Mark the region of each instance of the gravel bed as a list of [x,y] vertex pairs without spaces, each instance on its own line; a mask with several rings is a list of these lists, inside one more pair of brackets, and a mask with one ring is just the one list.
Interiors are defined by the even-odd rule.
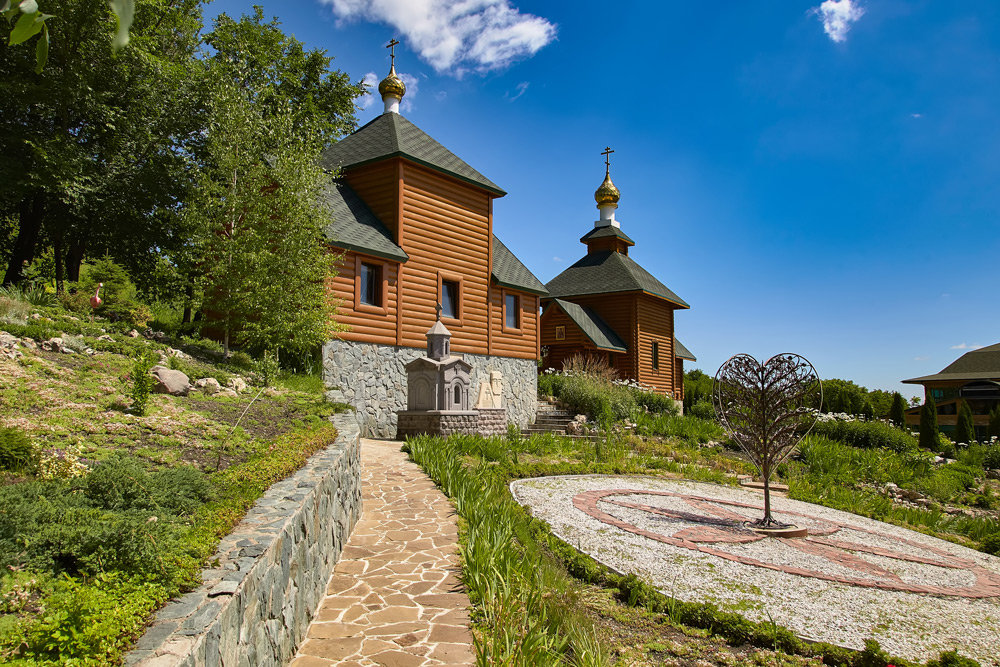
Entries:
[[[805,638],[861,649],[866,638],[875,638],[887,652],[907,659],[926,660],[953,648],[987,666],[1000,667],[1000,558],[906,529],[829,508],[772,495],[772,511],[775,517],[828,535],[807,538],[807,545],[767,537],[750,542],[705,542],[666,543],[605,523],[573,506],[574,497],[587,491],[624,490],[597,502],[597,509],[636,528],[669,538],[680,530],[699,532],[707,526],[695,514],[717,521],[706,507],[751,518],[762,516],[762,510],[734,507],[733,502],[763,507],[762,493],[702,483],[641,477],[607,476],[566,476],[518,480],[510,485],[515,498],[537,517],[546,520],[558,537],[619,572],[634,573],[649,580],[663,592],[683,600],[709,602],[757,621],[773,620]],[[741,559],[811,571],[809,577],[734,560]],[[878,585],[896,588],[929,586],[949,589],[935,594],[881,589]],[[668,516],[615,504],[622,501],[685,514]],[[679,497],[643,493],[629,494],[628,490],[683,494],[709,500],[691,502]],[[821,575],[864,581],[863,585],[824,580]],[[965,589],[988,597],[958,597],[954,592]],[[725,553],[726,557],[696,550],[700,547]],[[828,543],[847,543],[847,550]],[[939,564],[910,561],[922,558]],[[746,533],[734,527],[722,531]]]

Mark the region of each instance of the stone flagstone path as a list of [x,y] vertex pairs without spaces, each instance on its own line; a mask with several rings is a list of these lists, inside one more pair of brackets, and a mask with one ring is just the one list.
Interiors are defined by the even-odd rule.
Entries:
[[460,572],[454,508],[430,479],[402,453],[398,442],[361,439],[363,512],[330,580],[326,595],[291,667],[319,667],[335,664],[347,667],[412,667],[438,665],[471,665],[475,662],[469,623],[469,600],[458,577]]

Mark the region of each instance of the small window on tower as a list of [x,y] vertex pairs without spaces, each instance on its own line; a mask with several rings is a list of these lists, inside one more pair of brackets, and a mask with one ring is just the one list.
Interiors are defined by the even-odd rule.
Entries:
[[381,266],[362,262],[360,266],[360,271],[359,278],[360,282],[359,289],[359,300],[361,304],[380,307],[382,306],[382,293]]
[[459,301],[459,291],[457,282],[446,280],[442,280],[441,285],[441,298],[440,302],[442,307],[441,316],[456,319],[459,317],[458,305]]
[[555,326],[555,340],[565,340],[565,326]]
[[659,341],[652,341],[652,369],[659,369]]

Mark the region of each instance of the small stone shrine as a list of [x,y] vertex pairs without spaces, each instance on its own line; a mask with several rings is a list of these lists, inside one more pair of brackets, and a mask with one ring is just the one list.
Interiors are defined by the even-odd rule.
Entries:
[[499,372],[492,372],[488,381],[482,383],[476,407],[470,409],[471,365],[460,356],[451,354],[450,345],[451,332],[438,319],[427,333],[427,355],[412,361],[404,366],[407,376],[407,410],[397,412],[397,438],[426,433],[435,435],[474,434],[490,435],[503,433],[506,427],[506,410],[501,406],[502,376]]

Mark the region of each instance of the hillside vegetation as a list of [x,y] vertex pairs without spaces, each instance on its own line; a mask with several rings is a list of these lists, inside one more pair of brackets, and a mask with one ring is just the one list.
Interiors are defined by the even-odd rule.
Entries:
[[[323,399],[319,377],[279,374],[274,367],[239,353],[224,364],[218,344],[200,339],[173,339],[129,322],[75,317],[55,304],[35,305],[8,292],[0,296],[0,663],[16,665],[116,665],[158,607],[175,595],[200,583],[199,573],[219,542],[270,485],[298,469],[311,454],[330,443],[336,434],[327,417],[336,409]],[[152,363],[181,371],[201,387],[184,396],[150,393],[148,369]],[[264,387],[269,375],[275,386]]]

